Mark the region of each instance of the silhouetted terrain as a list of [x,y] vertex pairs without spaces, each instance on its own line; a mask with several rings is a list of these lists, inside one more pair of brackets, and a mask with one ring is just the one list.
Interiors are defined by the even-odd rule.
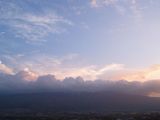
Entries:
[[68,114],[64,113],[58,114],[44,114],[46,115],[42,114],[26,114],[24,115],[20,114],[18,115],[16,114],[12,115],[14,114],[6,115],[1,115],[0,118],[2,120],[159,120],[160,116],[160,113],[158,112],[149,112],[145,113],[119,113],[103,114],[98,114],[94,113],[82,114],[76,113]]
[[92,112],[135,112],[156,111],[160,110],[160,98],[153,98],[144,96],[134,95],[130,95],[121,93],[105,92],[92,92],[94,93],[88,92],[58,92],[56,93],[38,93],[14,94],[10,94],[0,95],[0,110],[1,112],[6,111],[16,111],[27,112],[25,111],[31,112],[35,112],[33,111],[40,112],[87,112],[85,113]]

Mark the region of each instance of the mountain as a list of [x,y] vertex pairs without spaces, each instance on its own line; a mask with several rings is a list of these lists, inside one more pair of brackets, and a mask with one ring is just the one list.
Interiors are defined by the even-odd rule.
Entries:
[[100,92],[71,92],[43,93],[35,93],[15,94],[10,94],[0,95],[0,111],[18,111],[16,110],[24,111],[28,111],[33,112],[31,111],[40,112],[119,112],[150,111],[156,111],[160,110],[160,98],[153,98],[144,96],[134,95],[130,95],[121,93],[107,92],[104,91]]

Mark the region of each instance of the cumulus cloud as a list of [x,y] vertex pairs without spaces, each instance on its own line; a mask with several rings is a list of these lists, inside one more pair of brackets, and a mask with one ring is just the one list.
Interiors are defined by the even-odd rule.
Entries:
[[159,94],[160,92],[160,80],[149,80],[144,82],[136,81],[132,81],[130,82],[126,80],[119,80],[115,81],[111,80],[104,80],[98,79],[93,81],[89,80],[86,80],[81,77],[67,77],[62,80],[57,79],[54,75],[49,75],[51,74],[38,76],[33,80],[28,80],[29,78],[33,78],[33,73],[35,76],[35,73],[30,72],[32,71],[26,70],[28,71],[21,71],[15,74],[0,74],[0,93],[12,93],[41,92],[65,92],[69,91],[76,92],[92,92],[101,91],[118,92],[130,94],[144,95],[147,96],[155,96]]
[[25,56],[18,55],[17,57],[12,57],[4,58],[8,63],[10,59],[11,65],[15,65],[13,69],[12,69],[1,63],[0,66],[0,70],[3,71],[0,75],[0,92],[8,91],[13,92],[28,92],[53,91],[110,91],[123,92],[131,94],[136,94],[152,96],[159,96],[160,90],[160,66],[159,64],[144,68],[138,69],[130,68],[122,64],[116,64],[116,63],[99,66],[97,65],[91,65],[79,64],[75,61],[82,61],[77,54],[71,54],[64,56],[60,57],[42,56],[44,55],[39,56],[35,56],[31,59],[22,58]]
[[16,76],[17,77],[21,79],[28,80],[28,81],[32,81],[37,79],[38,75],[32,71],[31,71],[27,68],[25,68],[25,69],[17,73]]

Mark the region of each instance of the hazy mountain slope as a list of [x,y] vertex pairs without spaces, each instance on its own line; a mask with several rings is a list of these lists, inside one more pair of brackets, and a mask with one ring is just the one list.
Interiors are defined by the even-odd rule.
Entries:
[[130,95],[119,93],[102,92],[88,93],[87,92],[83,93],[73,93],[69,92],[71,93],[42,93],[22,94],[2,95],[0,95],[0,109],[1,111],[8,110],[19,110],[38,111],[42,111],[69,112],[103,112],[122,111],[153,111],[160,110],[160,99],[158,98],[151,98],[143,96],[134,95]]

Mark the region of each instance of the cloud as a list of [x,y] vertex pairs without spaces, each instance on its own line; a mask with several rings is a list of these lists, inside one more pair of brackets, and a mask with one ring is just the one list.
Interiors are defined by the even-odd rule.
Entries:
[[112,7],[114,9],[121,15],[127,15],[125,14],[129,12],[130,17],[134,18],[135,22],[137,23],[141,22],[142,18],[142,10],[138,0],[90,0],[91,7],[94,8],[108,7]]
[[[20,71],[26,69],[26,68],[35,72],[40,75],[47,74],[52,74],[56,76],[57,78],[62,79],[69,76],[74,77],[80,76],[86,79],[88,79],[92,80],[100,78],[105,79],[113,79],[116,74],[117,73],[124,70],[125,68],[123,64],[110,64],[102,66],[94,65],[90,64],[86,64],[86,62],[76,54],[70,54],[63,56],[60,57],[56,56],[52,56],[46,55],[40,54],[42,55],[33,55],[28,58],[29,57],[19,55],[15,56],[4,56],[4,60],[11,64],[14,69],[15,72]],[[18,63],[16,62],[19,61]]]
[[37,79],[38,75],[32,71],[27,68],[25,68],[25,69],[21,71],[16,74],[16,77],[24,80],[32,81]]
[[98,7],[97,2],[97,0],[91,0],[91,3],[92,7]]
[[[90,0],[90,4],[92,8],[96,8],[107,7],[111,7],[117,12],[121,15],[125,15],[126,11],[127,13],[127,7],[123,5],[125,4],[123,3],[127,4],[125,3],[129,3],[130,0]],[[134,5],[134,11],[136,7]],[[130,6],[132,5],[127,5]]]
[[[94,77],[95,72],[95,70],[94,72],[95,66],[93,65],[87,65],[83,63],[83,59],[81,58],[76,54],[70,54],[63,56],[54,56],[46,55],[40,54],[42,55],[33,55],[29,57],[16,55],[17,56],[8,56],[6,55],[2,58],[9,63],[10,63],[14,70],[14,72],[15,72],[27,69],[31,70],[40,75],[49,74],[54,74],[57,78],[62,79],[63,79],[68,76],[77,77],[77,76],[81,76],[87,79],[95,79],[95,75]],[[80,60],[81,62],[78,61]],[[16,62],[19,61],[18,63]]]
[[130,8],[134,16],[134,18],[137,22],[141,22],[142,18],[142,13],[140,7],[139,8],[137,0],[131,0],[131,3]]
[[9,67],[4,64],[0,61],[0,73],[4,73],[11,74],[13,73],[13,70]]
[[[104,80],[119,80],[136,81],[134,80],[143,81],[152,80],[156,79],[160,79],[160,65],[158,64],[150,66],[145,68],[141,68],[137,69],[128,67],[124,64],[113,63],[104,65],[86,64],[86,61],[78,56],[78,54],[70,54],[63,56],[54,56],[46,55],[40,54],[42,55],[30,55],[30,57],[29,58],[25,56],[21,55],[13,56],[7,56],[2,57],[9,65],[12,69],[12,72],[15,73],[22,70],[28,70],[33,72],[39,75],[50,74],[54,75],[59,79],[63,79],[66,77],[76,77],[80,76],[87,80],[103,79]],[[34,74],[33,77],[34,79]]]
[[[44,37],[45,37],[51,33],[58,33],[63,32],[63,29],[59,28],[58,24],[66,24],[70,25],[71,23],[63,18],[58,16],[54,14],[50,14],[38,16],[37,15],[27,14],[29,15],[22,16],[18,18],[15,19],[19,19],[13,23],[12,22],[14,21],[10,20],[10,25],[13,29],[17,30],[17,33],[16,33],[18,37],[21,37],[27,40],[32,41],[45,41]],[[22,22],[17,22],[20,21]]]
[[135,80],[139,80],[143,81],[158,79],[160,78],[160,66],[158,63],[157,65],[153,65],[150,67],[144,69],[134,70],[133,70],[129,72],[124,73],[120,75],[119,74],[119,78],[131,81]]
[[[40,92],[69,91],[88,91],[92,92],[97,91],[109,91],[122,92],[130,94],[134,94],[152,96],[159,96],[160,94],[160,65],[154,65],[150,67],[141,69],[134,69],[128,68],[122,64],[111,64],[103,66],[90,65],[86,66],[66,65],[65,62],[67,60],[75,61],[74,55],[70,55],[57,59],[45,58],[41,59],[45,62],[40,61],[36,61],[35,63],[28,62],[32,65],[30,66],[26,64],[22,69],[16,72],[15,70],[10,68],[6,65],[1,62],[0,67],[1,74],[0,75],[0,93],[7,92]],[[20,64],[22,64],[20,60],[18,60]],[[41,73],[37,71],[40,69]],[[49,68],[49,72],[47,71]],[[38,63],[35,65],[33,64]],[[39,59],[41,58],[36,58]]]
[[94,7],[99,7],[111,5],[116,3],[118,0],[91,0],[91,6]]
[[130,82],[125,80],[119,80],[115,81],[109,80],[96,80],[92,81],[90,80],[86,80],[81,77],[67,77],[62,80],[57,79],[54,75],[49,75],[51,74],[45,75],[37,76],[35,80],[26,80],[26,78],[32,78],[34,73],[28,70],[29,71],[21,71],[17,73],[12,75],[8,74],[0,74],[0,93],[17,93],[44,92],[65,92],[69,91],[78,92],[76,91],[90,92],[103,91],[127,93],[128,94],[133,94],[149,96],[154,96],[159,95],[160,91],[160,80],[150,80],[143,82],[138,81],[134,81]]
[[0,10],[0,15],[1,13],[0,20],[0,25],[4,25],[8,27],[9,27],[10,31],[13,34],[17,37],[25,40],[28,42],[40,42],[45,41],[45,37],[49,35],[50,34],[60,33],[64,31],[65,31],[65,25],[72,25],[72,22],[55,13],[54,10],[42,11],[40,12],[42,13],[38,13],[28,10],[24,10],[23,7],[27,7],[27,5],[22,7],[15,2],[1,1],[0,4],[1,9]]

